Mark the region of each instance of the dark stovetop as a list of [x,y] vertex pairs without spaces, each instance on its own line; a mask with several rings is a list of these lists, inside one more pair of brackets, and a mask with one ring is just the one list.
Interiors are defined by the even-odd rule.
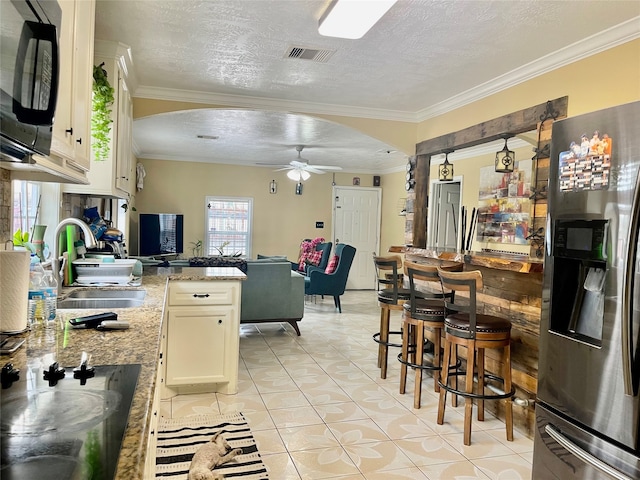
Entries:
[[56,382],[45,380],[43,372],[50,366],[34,363],[28,367],[26,372],[20,372],[20,379],[1,391],[1,459],[0,476],[3,480],[46,479],[58,480],[77,479],[108,480],[113,479],[132,400],[140,370],[140,365],[94,366],[94,376],[83,381],[74,377],[74,367],[65,368],[65,376]]

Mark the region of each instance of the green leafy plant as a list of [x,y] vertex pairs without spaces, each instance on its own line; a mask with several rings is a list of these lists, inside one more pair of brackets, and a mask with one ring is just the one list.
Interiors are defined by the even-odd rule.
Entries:
[[29,232],[23,232],[19,228],[14,234],[12,239],[14,247],[23,247],[35,254],[35,246],[29,242]]
[[192,248],[192,252],[194,257],[200,257],[202,254],[202,250],[203,244],[202,240],[198,240],[197,242],[191,242],[189,243],[193,246]]
[[225,243],[224,241],[220,247],[214,247],[219,253],[222,256],[224,256],[224,248],[231,242],[227,241]]
[[110,85],[106,72],[103,67],[104,63],[94,67],[93,74],[92,118],[91,116],[92,144],[95,161],[105,161],[109,155],[110,149],[110,137],[111,125],[113,121],[111,117],[112,107],[114,100],[114,88]]

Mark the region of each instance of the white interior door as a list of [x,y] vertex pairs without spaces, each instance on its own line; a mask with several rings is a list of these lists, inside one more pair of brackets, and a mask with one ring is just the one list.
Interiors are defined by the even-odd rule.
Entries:
[[342,187],[334,186],[333,191],[333,244],[342,243],[349,244],[356,248],[356,254],[348,278],[347,289],[375,289],[375,271],[372,258],[373,252],[378,252],[381,215],[381,188],[355,187]]
[[428,246],[439,249],[458,249],[458,230],[460,227],[460,195],[461,187],[460,182],[453,182],[445,183],[433,182],[431,188],[431,206],[429,210],[428,227]]
[[448,183],[442,185],[440,191],[438,225],[438,236],[437,244],[439,248],[455,249],[457,244],[457,227],[458,215],[460,204],[460,185],[457,183]]

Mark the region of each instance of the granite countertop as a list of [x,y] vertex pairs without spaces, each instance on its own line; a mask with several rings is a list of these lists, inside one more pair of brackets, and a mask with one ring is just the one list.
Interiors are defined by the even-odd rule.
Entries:
[[[141,364],[141,369],[131,408],[116,472],[116,480],[131,480],[142,479],[143,475],[151,416],[151,406],[154,395],[165,294],[168,281],[173,280],[205,281],[212,280],[243,280],[247,277],[237,268],[213,267],[145,267],[141,287],[112,286],[102,288],[117,289],[144,289],[146,293],[143,306],[132,308],[107,309],[118,313],[118,320],[129,321],[130,329],[103,331],[92,329],[64,329],[65,323],[71,318],[102,312],[106,309],[58,310],[57,320],[45,326],[39,326],[17,336],[25,339],[25,344],[12,354],[0,356],[1,365],[9,362],[22,371],[26,371],[28,365],[48,365],[54,361],[65,367],[78,366],[83,350],[91,355],[90,364],[96,365]],[[64,287],[59,296],[64,299],[72,290],[101,288],[96,287]],[[21,375],[21,382],[26,376]]]

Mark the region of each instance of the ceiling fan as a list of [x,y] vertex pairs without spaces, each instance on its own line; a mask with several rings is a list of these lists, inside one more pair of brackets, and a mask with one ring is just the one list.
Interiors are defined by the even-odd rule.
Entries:
[[317,165],[309,165],[309,161],[301,157],[301,153],[304,147],[303,145],[298,145],[296,148],[298,155],[297,160],[293,160],[287,165],[283,165],[275,171],[289,170],[287,173],[287,177],[295,181],[306,180],[309,178],[311,173],[322,174],[326,173],[328,171],[339,171],[343,169],[337,166]]

